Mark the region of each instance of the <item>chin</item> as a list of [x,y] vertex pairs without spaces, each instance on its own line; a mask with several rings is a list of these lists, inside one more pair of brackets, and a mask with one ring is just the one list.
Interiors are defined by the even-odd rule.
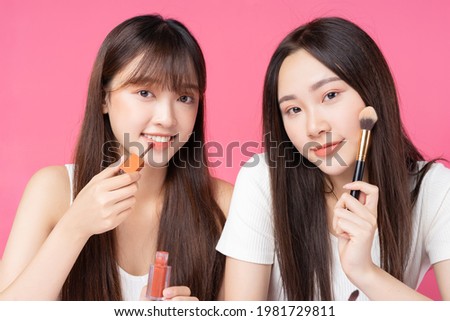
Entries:
[[159,153],[161,154],[152,154],[147,156],[149,157],[145,157],[145,161],[146,165],[147,165],[154,168],[160,168],[167,167],[170,160],[173,156],[174,155],[170,155]]
[[349,167],[347,163],[343,164],[334,159],[331,160],[323,160],[317,167],[325,174],[329,176],[338,176],[343,174],[348,171]]

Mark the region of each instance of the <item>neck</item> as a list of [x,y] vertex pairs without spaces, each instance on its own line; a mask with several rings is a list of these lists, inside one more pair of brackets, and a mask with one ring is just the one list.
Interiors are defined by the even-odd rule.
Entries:
[[162,195],[163,190],[166,176],[167,172],[167,167],[159,167],[161,168],[152,167],[146,164],[142,170],[140,171],[141,177],[138,182],[139,186],[138,191],[136,194],[137,201],[158,200]]

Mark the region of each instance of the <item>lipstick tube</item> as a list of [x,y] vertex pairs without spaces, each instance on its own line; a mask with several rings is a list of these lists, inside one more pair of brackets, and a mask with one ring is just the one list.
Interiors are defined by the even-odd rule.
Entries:
[[155,263],[150,266],[147,289],[146,295],[148,299],[155,301],[159,301],[163,299],[163,291],[166,287],[170,286],[170,280],[171,266],[168,266],[168,259],[169,253],[162,251],[157,251],[156,254]]
[[140,171],[144,166],[144,157],[147,152],[151,149],[153,148],[153,143],[150,143],[146,149],[139,155],[132,153],[130,155],[120,167],[119,174],[137,172],[135,171]]

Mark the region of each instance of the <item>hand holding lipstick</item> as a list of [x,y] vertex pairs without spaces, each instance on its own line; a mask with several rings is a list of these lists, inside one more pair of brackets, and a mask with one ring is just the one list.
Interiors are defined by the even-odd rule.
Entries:
[[172,300],[175,301],[190,300],[188,301],[198,300],[197,298],[191,296],[191,290],[185,286],[174,286],[170,287],[171,266],[168,265],[169,253],[164,251],[156,251],[155,263],[151,265],[148,278],[148,285],[144,287],[141,293],[141,300],[164,301]]
[[154,144],[153,143],[149,143],[147,148],[139,155],[138,155],[134,153],[130,153],[130,155],[125,161],[125,162],[120,165],[120,169],[119,173],[121,174],[126,173],[139,172],[144,166],[144,158],[148,151],[153,148]]
[[141,175],[137,172],[127,173],[123,175],[117,175],[120,170],[119,165],[123,164],[123,157],[120,161],[111,165],[92,178],[90,182],[84,187],[76,197],[72,205],[62,220],[69,221],[67,225],[69,229],[74,230],[83,237],[88,238],[93,235],[102,233],[113,229],[123,222],[130,214],[135,203],[135,194],[138,188],[137,182]]
[[[185,286],[173,286],[165,288],[162,293],[163,295],[162,301],[198,301],[198,297],[191,296],[191,291],[189,287]],[[147,290],[148,286],[144,286],[142,289],[140,296],[140,300],[143,301],[149,301],[149,300],[146,295]]]

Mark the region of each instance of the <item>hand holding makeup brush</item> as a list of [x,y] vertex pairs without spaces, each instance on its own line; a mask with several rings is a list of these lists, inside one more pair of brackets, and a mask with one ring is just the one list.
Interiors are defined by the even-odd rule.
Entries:
[[[359,117],[361,130],[361,134],[359,147],[358,152],[356,159],[356,165],[355,170],[352,181],[359,181],[363,179],[364,170],[367,153],[369,146],[371,134],[371,130],[377,121],[378,117],[374,108],[370,106],[366,106],[360,113]],[[359,199],[360,191],[358,190],[352,190],[350,194],[357,199]]]

